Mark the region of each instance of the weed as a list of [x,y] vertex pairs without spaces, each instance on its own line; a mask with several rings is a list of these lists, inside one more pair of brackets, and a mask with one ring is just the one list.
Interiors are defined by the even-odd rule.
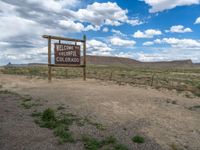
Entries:
[[97,139],[86,136],[83,136],[82,139],[83,143],[84,141],[84,146],[86,150],[98,150],[101,146],[101,144]]
[[101,142],[102,146],[103,145],[115,144],[117,141],[115,137],[111,136],[107,137],[103,140]]
[[95,122],[94,122],[86,117],[84,120],[86,122],[91,125],[95,126],[97,129],[102,130],[106,130],[104,126],[102,124]]
[[58,140],[60,144],[63,144],[65,142],[71,142],[71,143],[75,142],[75,141],[72,134],[69,130],[69,128],[73,123],[77,119],[76,116],[70,113],[68,114],[62,114],[62,116],[56,116],[56,114],[54,110],[50,108],[48,108],[41,113],[41,112],[36,112],[32,113],[33,118],[34,117],[36,117],[38,118],[33,121],[41,127],[50,128],[48,129],[53,129],[54,133],[54,135],[58,137],[59,138]]
[[30,101],[24,101],[26,102],[22,102],[21,104],[25,109],[29,109],[33,107],[34,106],[38,106],[39,104],[34,103]]
[[175,144],[173,143],[168,146],[170,146],[172,150],[182,150]]
[[2,90],[1,89],[0,94],[6,94],[19,95],[17,93],[9,91],[10,90]]
[[[84,141],[84,146],[86,150],[96,150],[100,149],[105,146],[108,146],[113,148],[115,150],[128,150],[127,146],[124,145],[117,142],[116,138],[112,136],[106,137],[106,138],[102,140],[98,140],[92,137],[84,136],[82,138],[83,143]],[[109,149],[108,147],[106,148]]]
[[30,115],[33,117],[38,117],[42,115],[42,113],[40,112],[34,112]]
[[115,146],[114,144],[114,149],[117,150],[128,150],[127,146],[122,144],[116,144]]
[[62,110],[66,108],[63,106],[58,106],[57,110]]
[[134,142],[140,144],[145,142],[144,138],[140,136],[137,135],[133,137],[132,140]]
[[55,136],[59,137],[59,143],[61,144],[65,142],[69,142],[72,143],[76,141],[74,140],[72,134],[68,129],[67,127],[66,129],[66,126],[62,124],[61,124],[55,128],[54,133]]
[[197,109],[198,108],[200,108],[200,105],[197,105],[195,106],[192,107]]
[[24,97],[23,102],[27,102],[33,100],[29,97],[26,98],[25,99]]
[[49,121],[54,120],[55,122],[56,119],[54,110],[50,108],[46,109],[42,114],[42,120],[45,121]]
[[195,96],[200,97],[200,93],[194,93]]
[[200,105],[195,105],[197,106],[193,106],[188,108],[189,110],[193,110],[200,109]]
[[172,101],[172,104],[176,105],[178,103],[176,101]]
[[60,120],[60,123],[65,124],[67,126],[68,126],[72,125],[75,120],[74,118],[69,118],[71,117],[64,116],[64,118]]

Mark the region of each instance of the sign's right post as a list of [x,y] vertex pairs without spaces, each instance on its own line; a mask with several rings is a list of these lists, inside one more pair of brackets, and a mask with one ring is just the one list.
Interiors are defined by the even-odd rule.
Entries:
[[86,78],[86,35],[84,35],[83,38],[84,41],[83,46],[83,59],[84,57],[83,64],[84,64],[83,71],[83,79],[85,82]]

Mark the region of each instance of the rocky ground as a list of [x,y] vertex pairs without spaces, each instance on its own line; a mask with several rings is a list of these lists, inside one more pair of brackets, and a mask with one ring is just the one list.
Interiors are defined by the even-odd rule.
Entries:
[[[105,82],[94,80],[88,80],[85,82],[80,79],[55,79],[49,84],[47,80],[38,78],[28,78],[24,76],[0,75],[1,94],[0,95],[0,146],[2,150],[17,149],[69,149],[73,150],[86,149],[85,142],[81,140],[82,135],[87,135],[95,139],[101,140],[110,136],[114,136],[120,144],[131,150],[133,149],[144,150],[177,149],[200,150],[200,99],[183,97],[175,92],[164,91],[160,91],[146,87],[135,87],[126,85],[120,86],[109,82]],[[52,130],[46,128],[42,128],[34,122],[35,118],[30,115],[34,112],[40,112],[47,108],[51,108],[58,113],[72,113],[81,118],[89,118],[83,126],[79,126],[75,124],[70,125],[70,131],[73,135],[75,142],[71,143],[67,142],[61,145],[58,142],[58,137],[55,137]],[[139,135],[145,139],[144,143],[140,144],[133,142],[131,138],[137,135]],[[23,105],[23,98],[29,96],[33,105],[29,108]],[[110,144],[99,149],[117,149]],[[61,105],[64,109],[58,109]],[[6,91],[11,91],[11,93]]]

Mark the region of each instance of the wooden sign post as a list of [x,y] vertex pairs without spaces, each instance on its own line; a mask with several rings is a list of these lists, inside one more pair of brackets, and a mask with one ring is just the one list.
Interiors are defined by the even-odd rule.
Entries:
[[[50,82],[52,78],[51,73],[51,68],[54,67],[82,67],[83,69],[83,80],[86,80],[86,37],[84,34],[83,39],[83,40],[67,38],[63,37],[52,36],[48,35],[44,35],[41,37],[48,39],[48,78],[49,82]],[[52,64],[51,59],[51,41],[54,40],[59,40],[59,43],[55,43],[54,46],[54,56],[55,62],[56,63]],[[80,54],[81,49],[80,45],[77,45],[77,42],[81,42],[83,45],[83,64],[81,64],[81,52]],[[76,44],[61,44],[61,40],[64,41],[76,42],[74,43]]]

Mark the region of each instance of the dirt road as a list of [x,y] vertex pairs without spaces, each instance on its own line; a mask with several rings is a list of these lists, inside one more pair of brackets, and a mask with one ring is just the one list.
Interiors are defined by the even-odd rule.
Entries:
[[[85,82],[80,79],[67,80],[61,79],[55,79],[49,84],[47,80],[35,78],[29,78],[21,76],[4,75],[0,75],[0,84],[4,90],[7,89],[18,93],[22,95],[29,95],[36,99],[40,99],[46,106],[55,108],[59,105],[64,105],[70,108],[72,112],[84,117],[87,116],[96,121],[106,126],[108,130],[105,132],[110,133],[114,133],[119,140],[129,145],[130,149],[177,149],[200,150],[200,107],[200,98],[187,98],[176,94],[175,92],[161,91],[144,87],[134,87],[127,85],[120,86],[112,83],[104,82],[90,79]],[[129,139],[136,134],[143,135],[147,140],[146,145],[133,145]],[[8,99],[5,101],[1,100],[1,115],[3,112],[2,108],[9,107],[9,103],[13,99]],[[46,141],[54,141],[52,136],[49,132],[47,136],[51,138]],[[5,126],[1,125],[1,132],[6,132]],[[14,111],[19,111],[20,113],[25,114],[29,112],[20,112],[20,110],[14,108]],[[32,124],[30,128],[34,128],[36,126]],[[6,122],[5,118],[0,120]],[[15,112],[13,115],[19,113]],[[9,110],[12,112],[13,109]]]

